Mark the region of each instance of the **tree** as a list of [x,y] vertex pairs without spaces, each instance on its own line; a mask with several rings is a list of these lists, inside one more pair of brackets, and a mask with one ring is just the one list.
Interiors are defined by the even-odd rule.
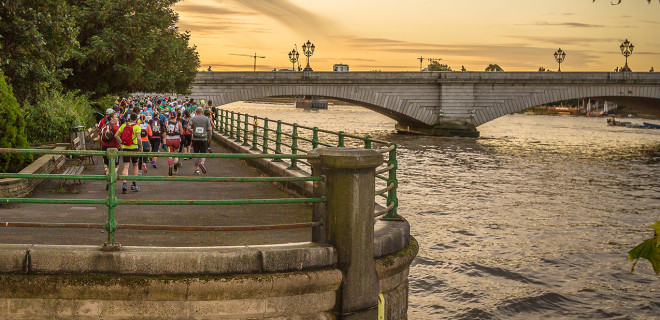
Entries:
[[73,74],[63,81],[65,87],[72,90],[79,89],[95,98],[110,94],[116,94],[130,92],[169,92],[188,93],[190,84],[194,79],[200,64],[196,48],[188,46],[190,37],[187,32],[181,33],[176,26],[178,15],[171,7],[180,0],[136,0],[128,1],[106,0],[68,0],[69,4],[78,8],[80,55],[68,61],[65,65],[73,70]]
[[538,72],[545,72],[550,70],[546,70],[546,68],[542,66],[540,68],[539,66]]
[[[23,114],[17,101],[14,97],[11,85],[7,84],[5,80],[4,73],[0,69],[0,130],[0,148],[25,148],[29,147],[25,133],[25,122]],[[25,155],[0,154],[0,172],[16,172],[21,170],[29,159],[29,156]]]
[[73,56],[76,52],[78,45],[76,38],[78,31],[75,24],[74,9],[69,6],[65,0],[12,0],[3,2],[0,6],[0,68],[4,71],[9,83],[13,86],[13,91],[18,102],[22,104],[26,102],[34,103],[45,90],[60,87],[60,81],[70,74],[71,70],[63,68],[62,64]]
[[495,64],[489,64],[489,66],[485,68],[485,71],[497,71],[499,72],[504,71],[499,65]]
[[445,64],[441,64],[437,61],[431,61],[431,62],[428,66],[428,71],[452,71],[451,67]]

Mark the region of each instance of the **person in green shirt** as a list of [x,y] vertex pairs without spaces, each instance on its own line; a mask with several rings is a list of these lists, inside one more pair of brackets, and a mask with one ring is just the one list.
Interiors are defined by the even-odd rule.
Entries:
[[[129,121],[121,126],[115,135],[115,138],[123,151],[142,152],[143,150],[141,139],[141,129],[137,123],[137,114],[133,113],[130,116]],[[122,175],[127,176],[129,169],[129,163],[132,163],[132,175],[137,176],[138,174],[138,163],[139,157],[135,156],[123,156],[123,168]],[[136,192],[141,190],[133,180],[131,187],[131,190]],[[127,193],[127,180],[123,181],[122,193]]]

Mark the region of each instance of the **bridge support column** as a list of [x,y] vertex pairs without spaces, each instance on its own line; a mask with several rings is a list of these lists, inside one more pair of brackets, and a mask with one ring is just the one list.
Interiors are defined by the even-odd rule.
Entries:
[[457,122],[443,121],[431,126],[427,126],[420,124],[397,123],[395,127],[397,131],[415,134],[436,136],[455,137],[466,137],[479,138],[479,131],[477,130],[475,125],[469,122]]

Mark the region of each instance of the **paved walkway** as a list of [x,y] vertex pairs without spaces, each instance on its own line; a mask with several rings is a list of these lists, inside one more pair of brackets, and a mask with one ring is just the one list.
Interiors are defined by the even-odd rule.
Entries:
[[[311,222],[311,204],[286,204],[282,205],[204,206],[117,206],[116,219],[119,224],[183,225],[195,226],[272,224],[304,222]],[[203,246],[265,244],[311,241],[311,228],[299,229],[266,231],[206,232],[117,230],[115,240],[125,246]],[[272,183],[249,183],[141,182],[141,192],[121,193],[121,182],[116,185],[117,197],[121,199],[177,199],[186,200],[209,199],[242,199],[287,198],[294,197]],[[0,222],[40,222],[105,223],[107,219],[107,208],[102,205],[68,205],[13,204],[0,207]],[[101,229],[16,228],[15,228],[0,228],[0,243],[31,244],[73,244],[100,245],[107,240],[107,234]],[[54,192],[60,181],[46,180],[30,196],[36,198],[61,198],[100,199],[108,197],[104,181],[86,181],[80,188],[78,194]],[[240,160],[228,159],[207,159],[208,176],[241,177],[262,176],[261,172]],[[158,158],[158,169],[149,168],[147,175],[167,175],[167,158]],[[191,159],[183,162],[178,175],[193,175],[195,161]],[[97,165],[87,167],[83,174],[103,174],[103,163],[96,158]],[[229,152],[216,145],[212,145],[213,152]]]

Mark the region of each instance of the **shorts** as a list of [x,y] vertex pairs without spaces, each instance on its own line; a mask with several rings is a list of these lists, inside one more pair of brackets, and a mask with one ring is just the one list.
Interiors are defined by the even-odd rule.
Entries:
[[[139,157],[137,156],[123,156],[123,163],[128,163],[130,162],[134,164],[138,163]],[[121,151],[132,152],[136,152],[139,150],[137,149],[125,149]]]
[[177,151],[181,143],[181,140],[179,139],[166,139],[166,141],[165,145],[169,148],[171,147],[173,149]]
[[204,140],[193,140],[192,142],[193,152],[196,153],[207,153],[208,149],[208,141]]
[[183,140],[183,145],[184,147],[188,147],[191,146],[192,139],[192,135],[190,134],[184,134],[183,136],[182,134]]
[[[102,146],[101,150],[104,151],[105,151],[112,148],[117,148],[113,146]],[[109,165],[109,160],[108,158],[104,156],[103,159],[105,165]],[[115,158],[115,165],[117,166],[119,163],[119,157]]]

